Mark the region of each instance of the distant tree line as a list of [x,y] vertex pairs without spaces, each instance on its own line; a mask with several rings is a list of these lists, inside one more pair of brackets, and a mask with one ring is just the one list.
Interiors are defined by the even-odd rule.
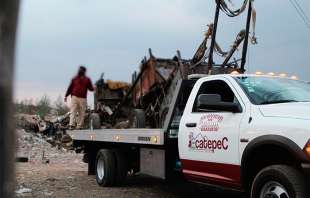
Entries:
[[32,99],[28,100],[26,99],[15,103],[15,109],[16,113],[21,113],[25,114],[38,115],[43,118],[44,117],[48,115],[54,115],[58,116],[66,114],[69,110],[67,106],[63,101],[62,97],[60,95],[57,99],[53,104],[49,96],[45,95],[43,95],[40,99],[34,102]]

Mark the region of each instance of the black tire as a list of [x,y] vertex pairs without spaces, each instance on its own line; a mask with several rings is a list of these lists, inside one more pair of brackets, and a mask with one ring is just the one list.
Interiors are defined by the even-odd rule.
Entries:
[[92,152],[88,152],[84,154],[87,155],[84,157],[87,157],[88,165],[88,175],[96,175],[96,153]]
[[144,110],[140,109],[135,109],[132,111],[132,115],[130,117],[131,128],[145,128],[146,124],[145,123],[145,114]]
[[126,155],[121,151],[117,150],[114,151],[116,162],[116,167],[117,171],[116,176],[116,185],[121,185],[125,183],[127,177],[128,169],[128,163]]
[[93,129],[100,129],[101,127],[101,122],[100,115],[97,113],[93,113],[90,115],[89,124],[91,129],[91,123],[93,127]]
[[[116,162],[114,154],[112,150],[101,149],[100,151],[99,149],[96,159],[96,180],[98,184],[99,185],[104,187],[107,186],[112,186],[115,184],[116,176]],[[100,171],[104,170],[103,171],[103,172]]]
[[[262,196],[267,194],[278,195],[276,196],[269,196],[271,197],[287,198],[285,197],[294,198],[307,198],[307,196],[304,176],[299,171],[292,167],[285,165],[274,165],[263,169],[256,176],[252,185],[251,194],[251,198],[255,198],[268,197],[268,196]],[[276,193],[275,189],[282,193]]]

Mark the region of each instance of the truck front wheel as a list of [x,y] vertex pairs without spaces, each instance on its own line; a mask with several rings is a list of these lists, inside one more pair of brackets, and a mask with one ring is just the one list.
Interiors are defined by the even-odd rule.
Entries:
[[102,149],[98,151],[96,159],[96,179],[97,183],[101,186],[113,186],[115,182],[116,176],[116,164],[114,155],[113,151],[105,149]]
[[305,185],[305,181],[303,175],[299,171],[292,167],[284,165],[274,165],[266,168],[260,171],[255,178],[252,186],[251,193],[251,198],[305,198],[307,197]]

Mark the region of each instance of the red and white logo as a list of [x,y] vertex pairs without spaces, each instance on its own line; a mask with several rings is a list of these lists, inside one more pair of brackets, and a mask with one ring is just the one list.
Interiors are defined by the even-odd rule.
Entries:
[[200,118],[199,125],[200,131],[207,132],[217,132],[219,130],[220,126],[220,124],[223,120],[223,116],[216,114],[207,114],[209,115],[205,115]]
[[228,138],[226,137],[224,137],[220,139],[209,139],[207,136],[200,133],[199,134],[194,136],[194,134],[192,131],[189,135],[189,143],[188,145],[189,149],[199,151],[203,151],[210,152],[214,153],[216,149],[217,150],[228,150],[229,145],[228,144]]

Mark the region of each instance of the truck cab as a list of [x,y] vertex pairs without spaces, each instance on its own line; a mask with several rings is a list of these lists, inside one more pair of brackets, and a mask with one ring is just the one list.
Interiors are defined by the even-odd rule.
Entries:
[[[197,81],[190,95],[179,126],[178,145],[183,174],[191,181],[206,183],[237,189],[251,189],[252,197],[305,197],[304,192],[296,192],[308,185],[310,157],[309,148],[310,132],[308,126],[310,118],[310,86],[305,82],[279,77],[248,75],[216,75],[203,78]],[[304,172],[308,176],[301,176]]]

